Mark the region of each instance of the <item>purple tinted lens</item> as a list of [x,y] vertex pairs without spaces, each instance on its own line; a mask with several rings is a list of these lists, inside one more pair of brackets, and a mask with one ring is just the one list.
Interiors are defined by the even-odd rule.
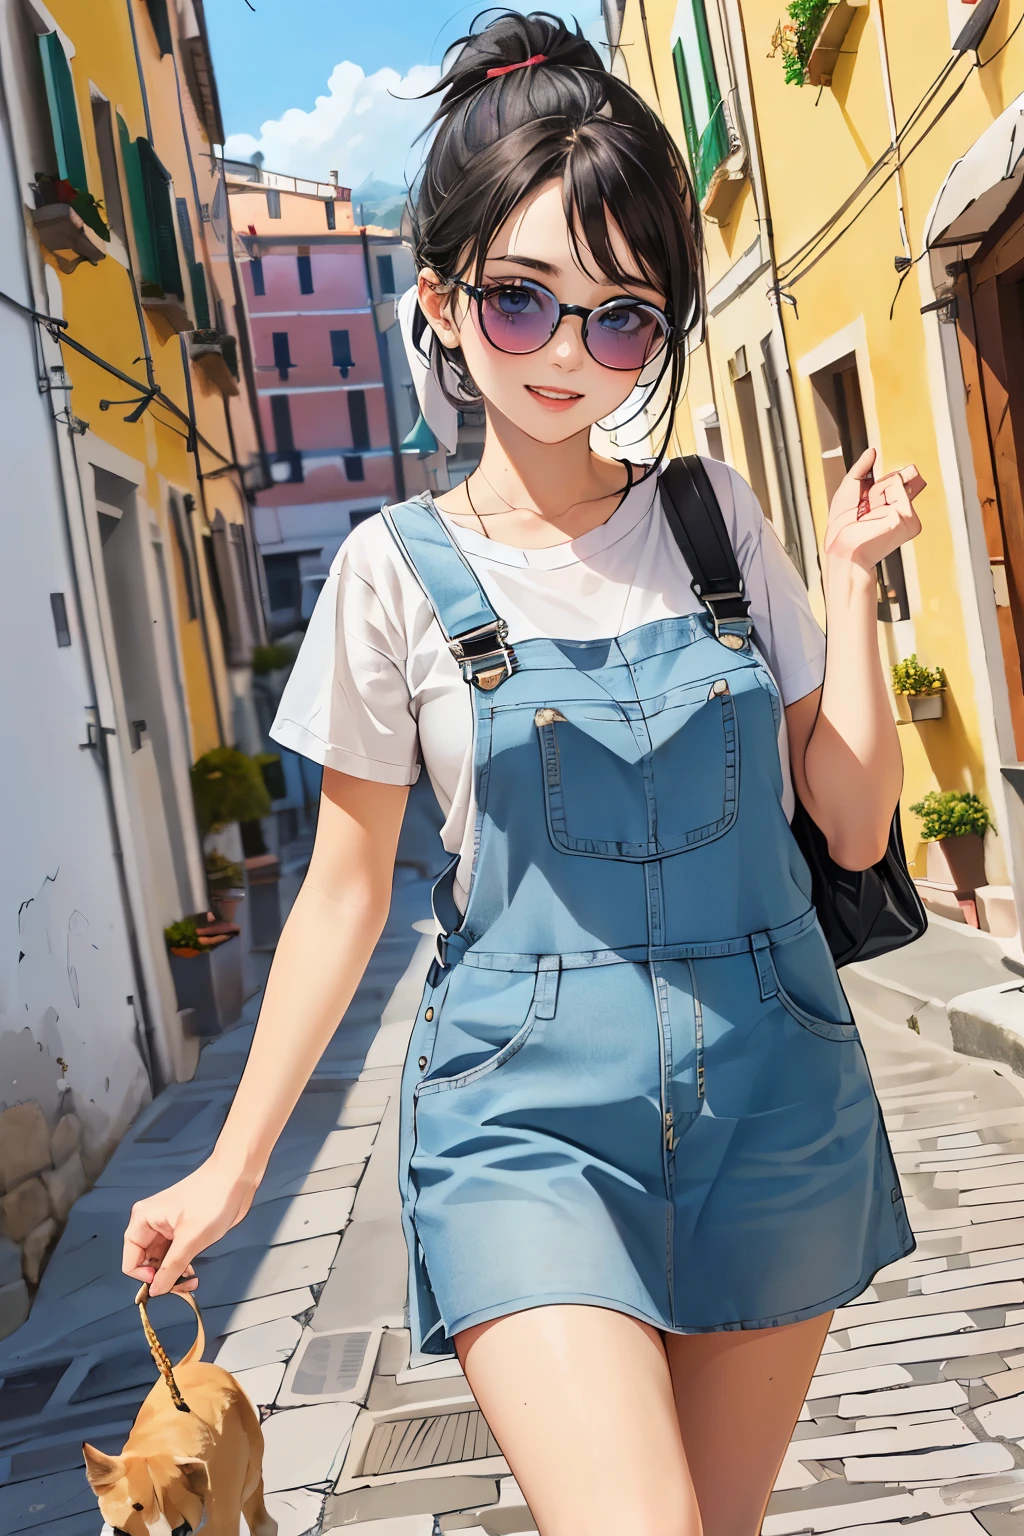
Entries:
[[616,303],[596,310],[586,321],[585,342],[595,360],[609,368],[627,371],[639,371],[656,357],[664,345],[666,334],[666,323],[657,311],[642,304]]
[[558,321],[558,308],[554,297],[541,288],[515,285],[491,288],[484,294],[481,307],[481,316],[484,333],[493,346],[505,352],[523,354],[538,350],[550,339]]

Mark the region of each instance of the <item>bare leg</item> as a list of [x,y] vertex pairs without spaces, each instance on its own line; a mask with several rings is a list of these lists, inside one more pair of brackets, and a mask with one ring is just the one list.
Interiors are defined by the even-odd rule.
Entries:
[[671,1377],[661,1337],[657,1330],[615,1311],[591,1305],[548,1305],[525,1310],[460,1332],[454,1341],[469,1383],[530,1507],[542,1536],[694,1536],[701,1536],[700,1518],[677,1422]]
[[796,1324],[774,1328],[689,1336],[665,1335],[665,1345],[672,1376],[679,1423],[706,1536],[757,1536],[768,1500],[828,1330],[831,1312]]

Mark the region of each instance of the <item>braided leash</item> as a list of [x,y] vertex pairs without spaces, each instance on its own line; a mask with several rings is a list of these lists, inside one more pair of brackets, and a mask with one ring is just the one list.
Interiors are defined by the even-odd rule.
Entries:
[[146,1308],[146,1302],[149,1297],[149,1283],[143,1283],[135,1299],[139,1309],[143,1328],[152,1356],[160,1374],[166,1382],[176,1409],[187,1413],[191,1411],[181,1394],[174,1377],[172,1365],[149,1320]]

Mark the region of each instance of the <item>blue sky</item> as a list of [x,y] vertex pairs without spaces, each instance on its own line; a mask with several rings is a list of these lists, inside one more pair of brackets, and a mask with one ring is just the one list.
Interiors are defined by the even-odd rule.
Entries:
[[[242,0],[205,0],[229,154],[246,158],[259,147],[270,170],[325,179],[329,170],[338,169],[341,184],[356,185],[370,174],[398,183],[416,168],[410,146],[433,106],[410,99],[435,81],[445,47],[464,32],[483,4],[480,0],[459,7],[458,0],[252,0],[254,11]],[[578,19],[593,41],[601,39],[600,0],[534,0],[535,7]],[[514,3],[513,8],[527,10],[530,4]]]

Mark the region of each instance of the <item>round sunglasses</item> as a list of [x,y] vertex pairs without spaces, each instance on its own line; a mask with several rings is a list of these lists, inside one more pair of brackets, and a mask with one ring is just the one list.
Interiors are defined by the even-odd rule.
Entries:
[[602,366],[619,371],[638,372],[660,355],[674,330],[666,314],[654,305],[629,297],[614,298],[592,309],[563,303],[547,288],[531,281],[495,282],[477,287],[455,278],[452,283],[475,300],[480,328],[487,341],[498,350],[512,355],[526,355],[540,350],[551,340],[565,316],[577,316],[582,322],[582,340],[588,353]]

